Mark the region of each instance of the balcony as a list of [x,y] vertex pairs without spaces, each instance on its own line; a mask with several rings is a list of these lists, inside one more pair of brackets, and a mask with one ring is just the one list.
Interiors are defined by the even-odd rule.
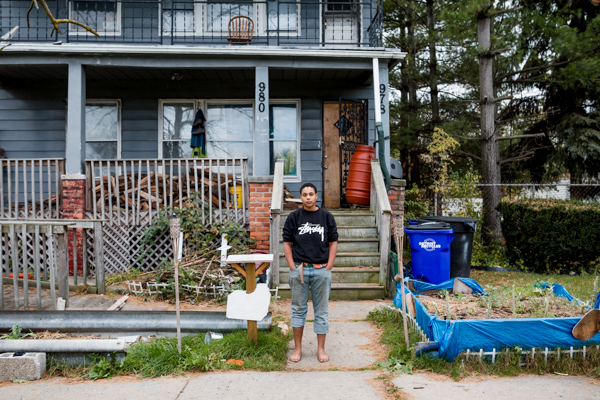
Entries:
[[253,36],[249,46],[279,46],[342,47],[382,47],[382,0],[365,1],[357,0],[272,0],[242,1],[140,0],[118,1],[62,0],[48,0],[49,7],[56,19],[73,19],[94,29],[100,36],[96,36],[73,24],[60,24],[62,34],[51,34],[52,27],[48,18],[42,9],[31,11],[27,29],[27,13],[30,2],[21,0],[4,1],[0,2],[1,34],[5,33],[17,26],[21,27],[10,42],[46,42],[148,45],[228,46],[228,24],[232,17],[247,16],[254,21]]

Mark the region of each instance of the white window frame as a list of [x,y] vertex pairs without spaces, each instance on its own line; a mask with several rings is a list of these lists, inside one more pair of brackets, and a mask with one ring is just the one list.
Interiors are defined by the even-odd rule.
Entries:
[[[103,35],[107,35],[122,36],[122,19],[121,2],[117,2],[117,7],[115,25],[115,31],[109,31],[97,29],[97,27],[91,26],[98,34]],[[90,33],[83,28],[73,25],[69,31],[69,35],[89,35]],[[73,6],[74,2],[69,2],[69,19],[77,19],[74,15]],[[102,3],[102,1],[98,1],[98,3]],[[84,23],[86,22],[80,21],[78,21]]]
[[[117,160],[121,159],[121,155],[122,145],[121,146],[122,138],[121,134],[122,128],[122,124],[121,99],[86,99],[86,109],[88,105],[98,105],[105,104],[116,105],[117,109],[118,120],[117,125],[117,138],[114,140],[99,139],[97,140],[87,140],[87,130],[85,133],[85,145],[87,149],[87,147],[87,143],[102,142],[110,142],[117,141],[117,153],[116,158]],[[88,152],[86,148],[84,152]]]
[[[204,16],[203,18],[204,3],[194,2],[194,25],[192,30],[177,31],[172,34],[175,36],[183,36],[192,34],[195,35],[200,35],[203,30]],[[158,27],[159,31],[159,35],[166,36],[171,36],[171,30],[163,31],[163,15],[162,2],[158,2],[159,16],[159,22]]]
[[[163,112],[165,104],[191,104],[194,108],[194,114],[198,109],[198,101],[193,99],[160,99],[159,102],[159,107],[158,130],[158,157],[163,160],[163,122],[164,114]],[[169,142],[182,142],[186,140],[169,140]]]
[[[302,182],[301,175],[301,124],[301,100],[296,98],[297,99],[269,99],[269,106],[280,104],[296,104],[296,146],[297,150],[296,161],[296,175],[284,175],[284,182]],[[269,138],[269,142],[271,142],[278,139],[273,139]],[[288,139],[287,141],[292,141]],[[271,124],[271,121],[268,122]],[[271,154],[268,155],[271,157]]]

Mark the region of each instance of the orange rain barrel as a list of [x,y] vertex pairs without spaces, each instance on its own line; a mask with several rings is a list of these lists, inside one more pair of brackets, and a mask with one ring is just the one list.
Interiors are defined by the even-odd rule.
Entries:
[[371,160],[375,158],[375,147],[364,145],[358,145],[356,150],[351,159],[346,188],[346,201],[349,203],[370,206],[371,163]]

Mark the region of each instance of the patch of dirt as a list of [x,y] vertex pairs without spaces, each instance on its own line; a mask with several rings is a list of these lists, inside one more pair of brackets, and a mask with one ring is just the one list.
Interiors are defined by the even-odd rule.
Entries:
[[[416,297],[424,305],[430,314],[437,314],[438,318],[458,320],[467,319],[508,319],[513,318],[513,299],[503,299],[502,303],[487,296],[481,296],[470,294],[448,296],[450,312],[448,317],[446,296],[441,293],[440,294],[420,295]],[[566,298],[552,296],[546,297],[517,297],[515,302],[516,308],[516,318],[542,318],[565,317],[582,317],[586,312],[574,302],[569,302]],[[490,300],[492,305],[490,309]]]

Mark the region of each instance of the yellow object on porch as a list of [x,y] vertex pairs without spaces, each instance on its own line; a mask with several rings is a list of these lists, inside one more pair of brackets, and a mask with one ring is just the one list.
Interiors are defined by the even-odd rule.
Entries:
[[[230,195],[235,196],[237,207],[238,208],[242,208],[243,206],[242,187],[240,186],[236,186],[238,187],[230,187]],[[235,193],[234,195],[234,191],[235,189]]]

